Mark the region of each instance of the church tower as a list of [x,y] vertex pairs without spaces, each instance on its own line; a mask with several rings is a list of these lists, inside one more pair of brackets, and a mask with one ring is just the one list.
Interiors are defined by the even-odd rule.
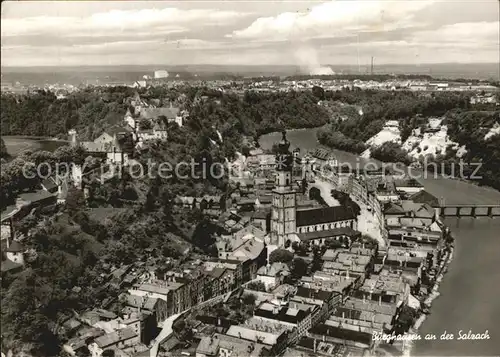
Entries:
[[289,150],[290,144],[286,137],[286,133],[284,130],[282,134],[282,139],[278,144],[278,152],[276,155],[276,169],[275,188],[273,192],[271,222],[271,245],[283,246],[290,235],[296,233],[296,193],[292,187],[292,173],[294,158],[292,154]]

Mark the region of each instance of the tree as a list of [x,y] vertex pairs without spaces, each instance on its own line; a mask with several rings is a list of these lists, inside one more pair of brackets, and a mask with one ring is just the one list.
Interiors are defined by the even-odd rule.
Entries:
[[304,259],[298,257],[294,259],[293,258],[292,265],[291,273],[294,277],[298,278],[302,278],[300,277],[307,275],[308,268],[308,264],[304,261]]
[[246,305],[254,305],[256,301],[256,296],[254,294],[248,293],[242,296],[242,302]]
[[139,121],[139,129],[144,131],[145,130],[151,130],[153,127],[151,120],[147,119],[141,119],[143,120]]
[[379,147],[372,149],[371,153],[371,157],[372,157],[383,162],[388,162],[408,164],[412,161],[408,156],[407,152],[403,150],[399,144],[392,142],[386,142]]
[[188,323],[182,318],[181,318],[177,320],[176,320],[172,326],[172,330],[176,333],[177,337],[182,341],[190,340],[191,339],[193,335],[192,330]]
[[275,262],[277,262],[290,263],[293,259],[293,253],[285,249],[275,249],[269,256],[269,263],[271,264]]
[[74,216],[74,215],[85,207],[85,200],[83,192],[74,187],[71,187],[68,191],[66,201],[66,207],[70,216]]
[[250,290],[261,291],[265,292],[266,290],[265,284],[262,282],[258,280],[254,280],[256,281],[249,282],[247,285],[247,286]]
[[7,159],[11,156],[9,154],[3,138],[0,138],[0,159]]
[[325,92],[323,88],[319,86],[313,86],[312,89],[312,94],[317,98],[320,100],[324,100],[325,98]]

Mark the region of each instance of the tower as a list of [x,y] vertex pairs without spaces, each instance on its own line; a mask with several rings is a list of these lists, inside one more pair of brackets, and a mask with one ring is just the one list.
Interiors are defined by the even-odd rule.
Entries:
[[294,159],[293,155],[289,150],[290,144],[286,137],[285,130],[282,134],[282,139],[278,144],[278,151],[276,155],[276,169],[275,188],[273,192],[271,222],[271,245],[284,246],[285,242],[290,235],[296,233],[296,193],[292,187],[292,172]]
[[79,145],[78,144],[77,134],[76,130],[72,129],[68,131],[69,138],[70,144],[71,147],[75,147]]

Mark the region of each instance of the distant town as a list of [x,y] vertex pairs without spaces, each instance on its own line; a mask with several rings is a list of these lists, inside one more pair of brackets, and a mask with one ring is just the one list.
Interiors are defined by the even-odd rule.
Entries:
[[[257,77],[244,77],[228,74],[221,74],[220,78],[227,77],[232,79],[214,79],[218,74],[207,75],[200,72],[200,77],[208,77],[204,79],[198,79],[198,74],[187,73],[170,75],[167,70],[158,70],[153,73],[143,75],[139,80],[123,81],[114,81],[108,76],[102,79],[86,80],[80,84],[49,83],[42,86],[17,81],[13,82],[5,82],[2,76],[1,91],[7,93],[26,93],[30,91],[43,89],[52,91],[60,98],[64,98],[67,94],[88,86],[105,86],[109,87],[124,86],[135,88],[144,88],[162,85],[174,88],[188,84],[194,87],[207,86],[212,89],[220,90],[230,93],[242,93],[246,90],[252,90],[262,92],[299,90],[307,90],[315,86],[320,86],[326,90],[359,89],[398,91],[404,90],[429,92],[438,91],[471,91],[488,94],[477,98],[477,100],[487,102],[491,101],[489,93],[494,93],[498,91],[498,82],[483,80],[444,80],[434,79],[427,75],[364,74],[316,75],[277,76]],[[15,72],[9,76],[15,78]]]

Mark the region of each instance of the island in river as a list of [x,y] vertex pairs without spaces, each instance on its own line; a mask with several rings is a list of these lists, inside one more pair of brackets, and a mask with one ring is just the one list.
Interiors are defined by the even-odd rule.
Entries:
[[[423,336],[428,333],[435,334],[438,339],[433,341],[420,340],[416,342],[412,354],[422,356],[496,356],[500,355],[500,273],[498,262],[500,255],[500,220],[493,218],[447,218],[445,222],[454,234],[455,240],[454,257],[439,288],[440,296],[433,302],[431,312],[421,327],[419,333]],[[420,180],[427,191],[437,197],[442,197],[450,203],[500,204],[500,191],[456,180],[441,178],[427,178]],[[292,147],[307,151],[318,147],[316,136],[316,128],[290,131],[287,135]],[[354,164],[365,161],[354,154],[330,149],[336,155],[339,162]],[[271,149],[273,144],[280,138],[280,133],[272,133],[260,137],[259,144],[264,149]],[[488,332],[490,339],[476,340],[458,340],[459,330],[466,334],[471,330],[473,334]],[[455,334],[454,340],[441,340],[440,336],[445,332]]]

